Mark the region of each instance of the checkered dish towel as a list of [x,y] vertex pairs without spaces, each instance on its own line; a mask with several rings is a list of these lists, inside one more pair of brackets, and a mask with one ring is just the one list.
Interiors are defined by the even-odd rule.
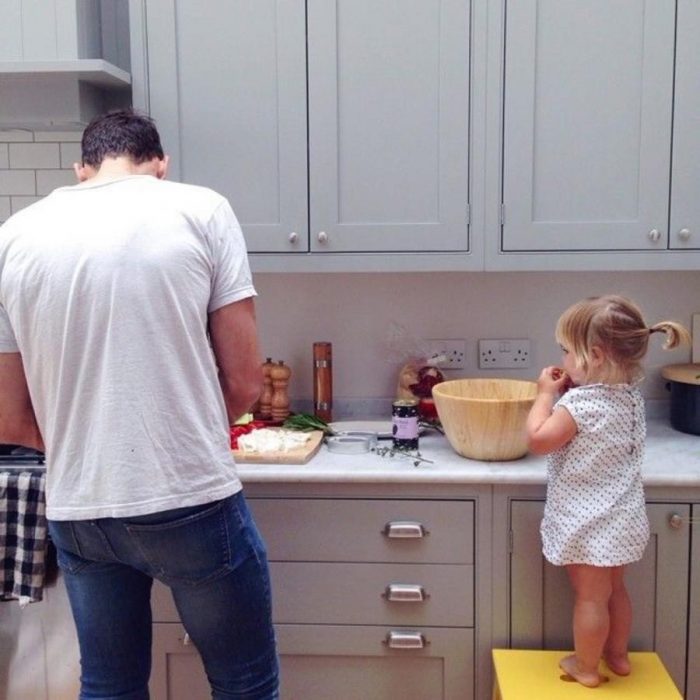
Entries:
[[28,603],[42,600],[42,593],[45,569],[45,557],[47,542],[47,523],[45,515],[45,475],[27,472],[14,473],[8,472],[0,472],[0,566],[0,577],[2,585],[0,600],[19,599],[20,607],[25,607]]

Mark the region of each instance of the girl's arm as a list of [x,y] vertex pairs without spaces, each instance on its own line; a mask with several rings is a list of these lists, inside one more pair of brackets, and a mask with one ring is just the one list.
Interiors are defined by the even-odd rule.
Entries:
[[547,454],[567,444],[577,433],[577,425],[568,411],[562,407],[553,410],[554,405],[561,392],[566,389],[569,379],[558,367],[547,367],[542,372],[538,380],[538,394],[528,416],[526,426],[529,450],[534,454]]

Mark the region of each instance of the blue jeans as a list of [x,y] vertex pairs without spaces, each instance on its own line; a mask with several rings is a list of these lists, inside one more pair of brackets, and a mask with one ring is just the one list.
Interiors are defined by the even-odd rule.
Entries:
[[79,639],[81,659],[81,700],[149,700],[148,685],[151,667],[151,621],[150,595],[153,578],[169,586],[185,629],[201,655],[214,700],[275,700],[279,697],[278,663],[271,617],[271,591],[265,548],[241,492],[220,501],[143,516],[77,521],[49,521],[49,529],[64,576]]

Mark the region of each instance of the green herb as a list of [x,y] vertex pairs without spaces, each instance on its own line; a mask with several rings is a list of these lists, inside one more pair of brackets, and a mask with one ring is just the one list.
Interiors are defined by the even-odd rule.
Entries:
[[422,457],[421,453],[418,451],[412,452],[412,451],[396,447],[377,447],[370,450],[382,457],[387,457],[392,458],[396,456],[413,459],[413,466],[418,466],[422,463],[433,463],[433,461]]
[[435,418],[436,419],[426,418],[420,419],[418,424],[420,428],[429,429],[433,429],[444,435],[444,430],[439,419]]
[[298,413],[289,416],[283,423],[283,427],[290,430],[294,430],[304,432],[309,432],[315,430],[321,430],[326,435],[334,435],[335,431],[331,428],[327,422],[311,414]]

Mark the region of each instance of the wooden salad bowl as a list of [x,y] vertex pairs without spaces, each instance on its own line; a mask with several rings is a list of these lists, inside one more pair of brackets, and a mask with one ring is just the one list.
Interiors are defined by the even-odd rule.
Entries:
[[467,378],[443,382],[434,386],[432,391],[438,415],[448,441],[458,454],[471,459],[486,461],[505,461],[518,459],[527,453],[527,442],[525,428],[527,416],[537,394],[537,385],[533,381],[493,378]]

